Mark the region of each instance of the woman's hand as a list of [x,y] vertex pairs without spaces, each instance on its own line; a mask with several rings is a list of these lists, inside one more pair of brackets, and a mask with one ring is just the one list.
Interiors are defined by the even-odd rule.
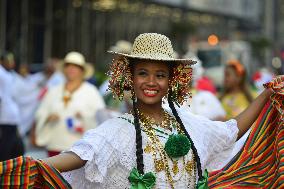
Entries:
[[76,118],[78,119],[82,119],[83,117],[81,113],[79,112],[78,111],[75,115]]

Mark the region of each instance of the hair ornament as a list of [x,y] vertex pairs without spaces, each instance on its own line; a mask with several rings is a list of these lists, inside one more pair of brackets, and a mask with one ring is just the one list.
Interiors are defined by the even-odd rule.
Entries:
[[186,99],[191,97],[190,88],[190,82],[192,79],[192,68],[187,64],[179,64],[179,65],[174,67],[173,69],[173,73],[170,83],[171,96],[172,101],[176,103],[178,106],[178,104],[182,104]]
[[109,91],[110,89],[114,96],[115,98],[116,96],[119,100],[123,100],[125,90],[128,91],[132,89],[133,83],[128,59],[126,57],[120,56],[120,58],[114,59],[113,60],[109,70],[107,74],[110,78],[108,89]]

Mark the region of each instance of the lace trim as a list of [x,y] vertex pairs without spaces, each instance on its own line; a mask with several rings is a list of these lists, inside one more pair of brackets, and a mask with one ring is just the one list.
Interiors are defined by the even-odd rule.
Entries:
[[[133,148],[133,145],[129,145],[133,142],[131,131],[130,128],[134,131],[133,127],[127,127],[130,124],[124,119],[119,119],[124,122],[119,124],[116,118],[116,124],[114,125],[109,122],[101,126],[99,126],[101,131],[92,130],[86,133],[83,139],[79,140],[70,150],[76,154],[82,159],[87,161],[85,168],[85,174],[87,179],[92,182],[97,182],[102,183],[104,179],[107,175],[108,169],[109,169],[119,163],[130,171],[133,166],[133,162],[135,162],[135,148]],[[101,133],[105,133],[104,137]]]

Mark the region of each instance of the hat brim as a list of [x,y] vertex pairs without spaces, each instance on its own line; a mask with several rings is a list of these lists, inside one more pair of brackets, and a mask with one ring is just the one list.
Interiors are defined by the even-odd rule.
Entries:
[[192,65],[197,63],[198,62],[193,60],[187,59],[182,59],[166,58],[158,58],[146,57],[133,55],[122,53],[117,52],[113,51],[107,51],[108,53],[113,54],[118,56],[122,56],[130,58],[140,59],[145,60],[151,60],[162,61],[166,61],[176,63],[180,63]]

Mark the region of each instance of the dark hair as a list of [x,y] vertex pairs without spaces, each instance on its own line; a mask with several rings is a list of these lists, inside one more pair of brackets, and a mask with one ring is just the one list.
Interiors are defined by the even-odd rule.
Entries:
[[184,125],[181,119],[178,114],[173,102],[171,99],[171,95],[172,91],[170,89],[169,91],[168,98],[168,102],[172,112],[175,117],[175,118],[181,127],[181,128],[189,140],[190,141],[192,150],[194,154],[194,158],[196,162],[197,166],[198,176],[199,179],[203,178],[202,173],[201,163],[200,160],[197,149],[196,148],[193,142]]
[[[136,156],[137,168],[140,174],[144,174],[144,163],[143,158],[142,139],[141,130],[137,108],[134,95],[132,96],[133,104],[134,124],[136,132]],[[190,140],[192,148],[194,154],[194,158],[197,164],[198,175],[199,179],[203,178],[200,159],[196,148],[190,136],[185,128],[183,123],[176,110],[173,102],[171,98],[171,90],[169,90],[168,101],[170,107],[175,118],[181,127],[181,128],[189,140]],[[136,61],[132,59],[128,60],[132,63],[130,63],[131,72],[133,73],[133,64]],[[172,70],[173,66],[169,66],[170,70],[170,78],[172,75]]]
[[[133,104],[134,123],[136,134],[136,155],[137,169],[140,174],[144,174],[144,168],[143,153],[142,142],[141,127],[139,121],[139,117],[136,103],[134,94],[134,90],[133,92],[132,98]],[[129,58],[129,64],[132,76],[133,76],[134,66],[135,63],[137,63],[137,60],[135,59]]]
[[144,164],[143,157],[142,140],[141,129],[139,121],[138,113],[135,100],[133,96],[133,106],[134,120],[134,124],[136,132],[136,156],[137,168],[140,174],[144,174]]
[[[242,93],[244,94],[248,102],[251,103],[253,101],[253,97],[249,89],[248,84],[246,81],[247,77],[246,76],[246,71],[244,68],[244,72],[240,75],[238,74],[239,78],[240,76],[241,78],[239,85],[240,88]],[[221,96],[220,97],[221,101],[224,97],[229,91],[228,89],[224,88],[224,90]],[[226,68],[231,68],[237,73],[236,67],[233,65],[226,65]]]

